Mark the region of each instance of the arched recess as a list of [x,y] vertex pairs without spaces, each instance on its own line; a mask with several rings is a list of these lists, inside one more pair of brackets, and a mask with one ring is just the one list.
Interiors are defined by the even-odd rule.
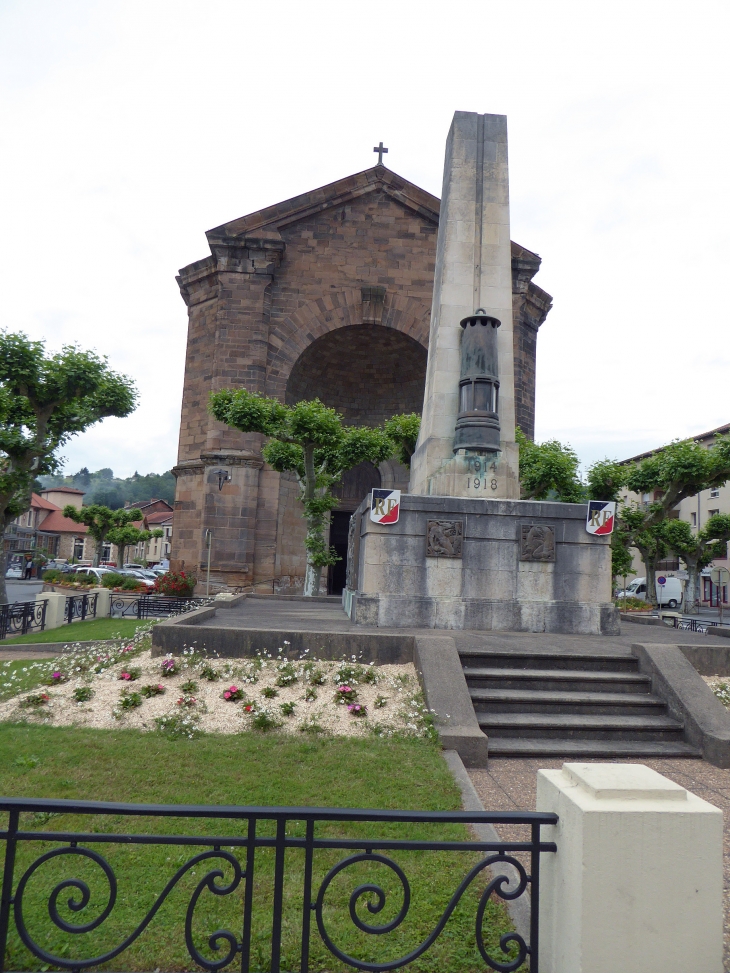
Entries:
[[[270,322],[267,368],[267,394],[284,400],[290,374],[301,355],[317,340],[336,330],[363,325],[362,291],[358,288],[340,291],[304,304],[283,320]],[[381,322],[375,326],[399,332],[428,349],[430,307],[420,300],[406,295],[386,293]]]
[[285,401],[289,405],[316,397],[342,414],[347,424],[373,426],[382,424],[394,414],[420,412],[422,408],[426,370],[427,352],[423,345],[402,332],[373,324],[360,324],[330,332],[317,339],[302,353],[291,370],[286,386]]

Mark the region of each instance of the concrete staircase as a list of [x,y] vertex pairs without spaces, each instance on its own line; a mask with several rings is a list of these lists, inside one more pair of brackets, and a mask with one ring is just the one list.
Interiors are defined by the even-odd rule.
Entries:
[[601,654],[582,652],[502,650],[478,647],[460,648],[459,654],[479,725],[489,738],[489,756],[539,757],[701,757],[700,751],[684,741],[684,725],[669,715],[665,702],[651,692],[651,677],[640,674],[637,659],[631,654]]

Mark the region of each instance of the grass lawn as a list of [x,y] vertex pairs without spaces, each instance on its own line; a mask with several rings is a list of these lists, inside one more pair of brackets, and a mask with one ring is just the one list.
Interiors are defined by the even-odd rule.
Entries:
[[[292,805],[448,810],[460,808],[459,792],[436,746],[420,738],[298,738],[248,732],[226,736],[205,735],[194,740],[174,740],[130,730],[109,731],[0,724],[0,795],[154,803]],[[100,914],[108,900],[108,887],[97,866],[75,857],[71,866],[66,855],[49,861],[34,875],[26,891],[28,926],[35,939],[56,955],[90,957],[119,944],[142,919],[173,872],[202,848],[149,845],[92,845],[115,868],[120,893],[111,915],[94,932],[74,937],[52,926],[48,912],[48,893],[58,881],[79,877],[88,883],[91,895],[87,908],[70,912],[67,905],[75,890],[68,888],[57,898],[61,916],[71,923],[86,923]],[[368,962],[383,962],[408,953],[433,930],[456,887],[477,858],[474,853],[398,852],[392,854],[411,883],[411,906],[405,921],[386,936],[369,936],[355,929],[347,907],[354,888],[369,881],[382,885],[388,897],[380,913],[364,909],[369,893],[359,900],[358,914],[364,922],[380,926],[394,919],[403,901],[400,886],[384,866],[372,863],[352,865],[339,874],[329,889],[325,913],[329,931],[339,948]],[[193,968],[184,944],[183,916],[205,864],[186,874],[142,936],[121,956],[107,964],[108,969],[177,971]],[[408,969],[434,973],[468,973],[486,968],[475,946],[474,919],[480,888],[468,890],[434,946]],[[243,835],[244,823],[127,818],[107,819],[65,815],[46,820],[23,815],[21,827],[33,829],[216,835]],[[268,970],[273,889],[273,848],[256,853],[252,954],[252,970]],[[302,904],[301,871],[303,854],[298,848],[286,851],[282,970],[298,969]],[[207,942],[212,932],[223,927],[241,931],[243,883],[229,896],[200,895],[192,928],[196,945],[206,956],[216,959]],[[318,824],[316,835],[464,840],[466,832],[461,826]],[[501,905],[488,905],[483,928],[490,955],[505,962],[498,940],[511,926]],[[333,957],[322,944],[312,915],[310,970],[320,973],[352,969]],[[23,947],[12,921],[6,968],[18,970],[49,969]],[[319,849],[315,852],[314,895],[327,870],[349,853]],[[14,883],[33,860],[53,844],[20,843]],[[231,866],[224,863],[222,883],[231,879]],[[303,834],[303,825],[292,824],[289,834]],[[262,832],[273,834],[272,825],[264,822]],[[234,854],[243,862],[242,848]]]
[[100,618],[87,621],[80,621],[54,629],[31,633],[6,639],[0,642],[0,648],[9,645],[43,643],[72,643],[83,641],[101,640],[134,636],[136,629],[149,623],[134,619],[112,618]]

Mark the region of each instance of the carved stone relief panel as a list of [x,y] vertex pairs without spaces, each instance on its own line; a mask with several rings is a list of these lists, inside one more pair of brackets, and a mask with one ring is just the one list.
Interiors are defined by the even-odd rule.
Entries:
[[525,561],[551,562],[555,560],[555,529],[550,525],[522,524],[520,542],[520,560]]
[[462,558],[463,532],[463,521],[429,521],[427,525],[427,541],[426,556],[433,557],[441,557]]

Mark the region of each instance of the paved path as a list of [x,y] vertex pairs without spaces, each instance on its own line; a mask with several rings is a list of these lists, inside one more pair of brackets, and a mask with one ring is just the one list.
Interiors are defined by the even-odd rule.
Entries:
[[390,634],[425,634],[455,637],[458,646],[489,643],[498,644],[501,650],[567,652],[589,650],[607,654],[625,654],[635,642],[695,644],[715,644],[721,641],[710,636],[689,632],[681,632],[665,627],[647,626],[623,622],[621,636],[558,635],[545,633],[473,632],[446,630],[394,628],[377,628],[353,624],[342,608],[339,598],[316,600],[291,600],[274,596],[248,597],[233,609],[219,608],[213,618],[201,624],[200,628],[217,628],[255,630],[289,630],[345,633],[354,631]]
[[[724,815],[724,842],[725,970],[730,970],[730,771],[717,768],[702,760],[689,760],[677,759],[663,760],[641,759],[640,763],[650,767],[722,810]],[[565,761],[544,759],[511,759],[495,758],[490,760],[486,770],[470,770],[469,775],[485,808],[490,811],[535,810],[537,773],[539,769],[560,768]],[[522,827],[497,826],[497,830],[504,840],[521,840]],[[638,761],[611,760],[614,763]],[[593,759],[580,762],[601,762]]]

